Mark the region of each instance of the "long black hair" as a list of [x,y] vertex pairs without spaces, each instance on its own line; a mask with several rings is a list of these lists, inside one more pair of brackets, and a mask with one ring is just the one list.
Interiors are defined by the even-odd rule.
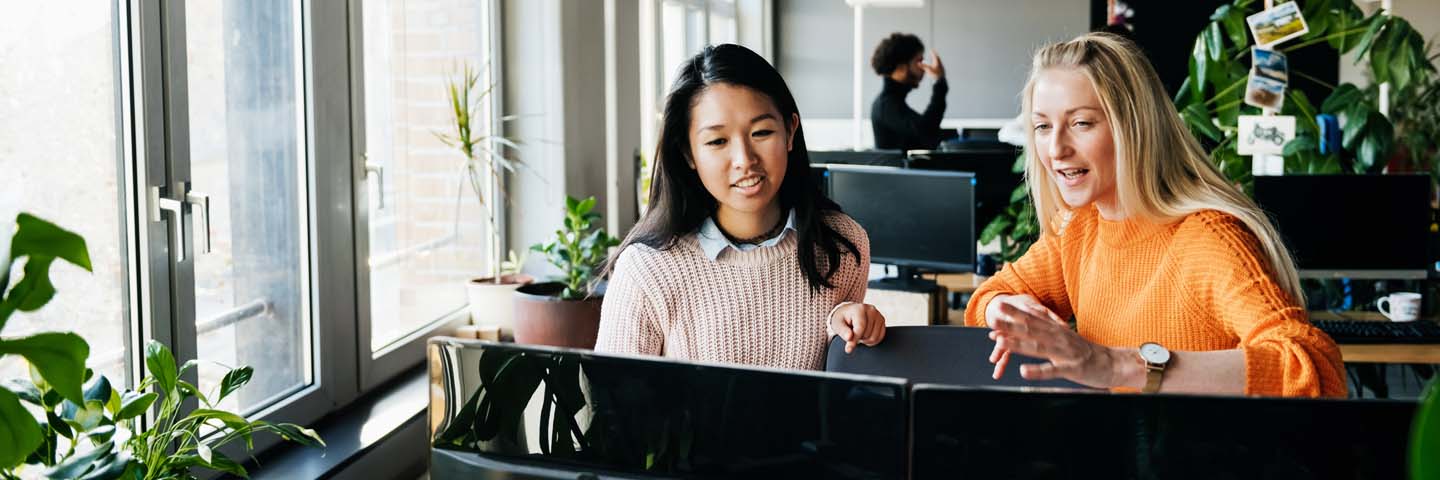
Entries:
[[669,250],[684,236],[697,231],[705,219],[714,214],[718,206],[717,200],[705,189],[697,172],[689,167],[691,110],[698,96],[709,86],[719,83],[748,88],[769,98],[788,128],[794,127],[793,147],[788,154],[786,173],[778,193],[782,212],[794,208],[798,243],[798,261],[813,294],[824,288],[835,288],[830,280],[841,264],[842,248],[849,250],[859,265],[860,254],[856,245],[825,222],[825,215],[841,212],[839,206],[823,195],[813,179],[802,126],[790,125],[799,114],[795,100],[780,74],[764,59],[745,47],[732,44],[708,46],[684,63],[666,99],[663,122],[655,155],[656,162],[649,194],[649,209],[614,252],[604,270],[608,274],[625,248],[637,242],[659,250]]

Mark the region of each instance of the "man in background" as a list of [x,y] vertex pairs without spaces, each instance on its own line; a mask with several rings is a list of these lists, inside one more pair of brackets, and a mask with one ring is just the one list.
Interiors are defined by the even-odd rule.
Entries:
[[[940,123],[946,108],[945,98],[948,91],[944,68],[939,57],[932,52],[933,64],[924,64],[924,45],[915,35],[897,32],[882,40],[872,55],[871,66],[883,79],[884,84],[881,92],[871,105],[872,128],[877,149],[899,149],[904,150],[935,149],[941,140]],[[927,72],[936,78],[928,106],[923,113],[917,113],[906,104],[905,97],[918,86]]]

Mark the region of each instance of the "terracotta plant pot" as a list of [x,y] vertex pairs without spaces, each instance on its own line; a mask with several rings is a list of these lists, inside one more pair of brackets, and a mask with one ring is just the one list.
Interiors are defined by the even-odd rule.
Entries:
[[514,331],[514,292],[518,287],[534,282],[534,277],[524,274],[502,275],[499,283],[495,282],[493,277],[471,279],[466,286],[472,325],[498,327],[503,331]]
[[602,298],[598,296],[583,300],[563,300],[558,297],[565,287],[559,282],[546,282],[521,286],[514,293],[515,326],[514,335],[516,343],[546,345],[571,348],[594,349],[600,320]]

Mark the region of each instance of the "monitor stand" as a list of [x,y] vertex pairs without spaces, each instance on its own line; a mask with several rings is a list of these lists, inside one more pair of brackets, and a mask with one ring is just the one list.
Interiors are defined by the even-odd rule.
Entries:
[[921,278],[918,270],[912,267],[897,266],[898,276],[870,281],[865,302],[873,305],[885,315],[888,326],[912,325],[942,325],[948,323],[945,288],[932,280]]
[[893,277],[887,277],[870,281],[868,287],[885,290],[896,290],[928,293],[940,288],[936,282],[922,277],[918,268],[905,266],[896,266],[897,275]]

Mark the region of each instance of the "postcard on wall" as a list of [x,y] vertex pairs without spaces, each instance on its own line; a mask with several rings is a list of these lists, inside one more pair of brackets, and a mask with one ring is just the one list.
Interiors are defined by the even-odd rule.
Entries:
[[1308,27],[1299,8],[1295,2],[1291,1],[1254,14],[1247,17],[1247,22],[1257,45],[1268,48],[1288,40],[1301,36],[1308,32]]
[[1265,109],[1280,110],[1283,105],[1286,84],[1257,74],[1253,70],[1248,77],[1244,103]]
[[1237,152],[1241,155],[1281,154],[1285,145],[1296,137],[1296,119],[1292,116],[1239,116],[1238,127]]
[[1257,47],[1252,47],[1252,72],[1267,78],[1288,84],[1288,61],[1286,55],[1276,51],[1264,49]]

